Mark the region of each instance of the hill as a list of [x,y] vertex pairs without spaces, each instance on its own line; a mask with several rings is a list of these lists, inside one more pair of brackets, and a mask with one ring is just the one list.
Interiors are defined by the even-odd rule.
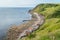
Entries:
[[38,5],[31,11],[36,12],[45,16],[45,23],[41,26],[40,27],[40,28],[28,36],[24,38],[21,39],[24,40],[60,40],[60,4],[40,4]]

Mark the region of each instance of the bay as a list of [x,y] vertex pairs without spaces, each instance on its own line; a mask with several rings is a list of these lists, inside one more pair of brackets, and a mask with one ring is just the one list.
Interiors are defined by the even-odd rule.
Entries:
[[29,7],[24,7],[26,8],[21,7],[19,8],[0,8],[0,40],[3,40],[3,37],[6,36],[6,33],[11,26],[14,25],[19,25],[23,23],[23,20],[30,20],[31,18],[31,14],[30,14],[27,12],[33,8]]

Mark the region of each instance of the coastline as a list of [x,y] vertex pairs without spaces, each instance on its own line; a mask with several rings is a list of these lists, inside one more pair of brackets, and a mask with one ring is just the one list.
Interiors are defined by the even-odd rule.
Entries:
[[7,40],[18,40],[23,37],[30,34],[31,33],[39,28],[39,26],[43,24],[44,22],[44,16],[42,15],[37,14],[39,13],[34,12],[30,12],[30,13],[32,16],[31,20],[29,20],[29,21],[22,24],[18,26],[12,26],[8,31],[7,36]]

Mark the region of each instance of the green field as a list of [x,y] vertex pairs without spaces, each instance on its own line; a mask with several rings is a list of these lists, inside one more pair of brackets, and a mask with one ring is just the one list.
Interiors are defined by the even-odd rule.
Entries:
[[42,26],[41,25],[39,29],[34,32],[30,35],[21,39],[22,40],[60,40],[60,4],[40,4],[36,6],[32,11],[36,12],[40,14],[43,14],[45,17],[45,21],[43,25]]

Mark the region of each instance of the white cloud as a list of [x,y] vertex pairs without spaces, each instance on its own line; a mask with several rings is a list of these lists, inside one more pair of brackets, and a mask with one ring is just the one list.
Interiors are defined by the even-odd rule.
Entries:
[[60,1],[58,0],[0,0],[0,7],[26,7],[35,6],[40,3],[60,3]]
[[28,6],[34,6],[39,3],[38,0],[0,0],[0,7],[6,7],[10,6],[8,7],[13,6],[11,7],[17,6],[21,7]]

